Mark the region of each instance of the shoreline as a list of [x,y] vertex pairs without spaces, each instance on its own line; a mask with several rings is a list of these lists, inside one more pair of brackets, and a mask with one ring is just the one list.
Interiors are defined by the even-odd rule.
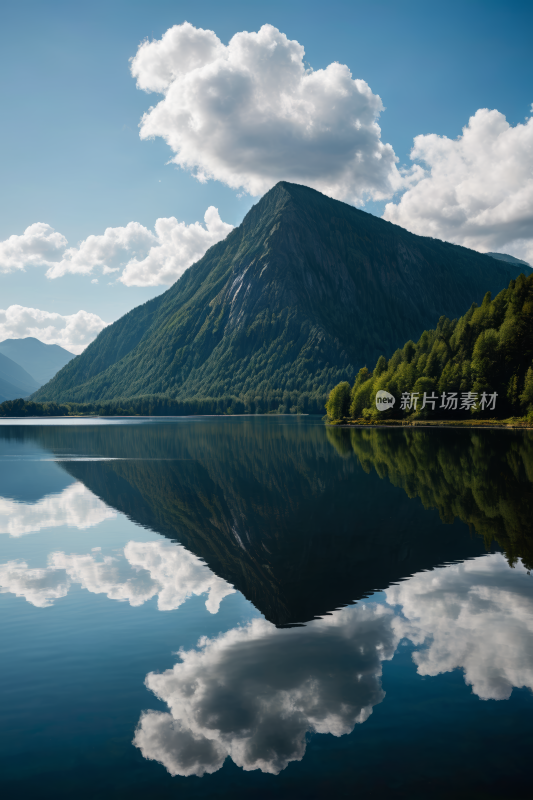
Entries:
[[360,420],[337,422],[336,421],[326,422],[326,425],[343,428],[402,428],[423,427],[446,428],[471,428],[502,429],[533,429],[533,422],[518,420],[496,420],[460,420],[456,421],[442,420],[429,421],[423,420],[418,421],[396,420],[374,422],[370,421]]

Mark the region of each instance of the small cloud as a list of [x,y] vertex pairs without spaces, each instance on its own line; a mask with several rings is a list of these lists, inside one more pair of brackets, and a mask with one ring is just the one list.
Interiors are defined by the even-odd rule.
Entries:
[[73,353],[79,354],[92,342],[108,323],[95,314],[82,310],[70,315],[66,315],[18,305],[13,305],[5,309],[0,309],[0,341],[9,338],[17,338],[34,337],[47,344],[58,344]]
[[533,118],[513,127],[507,121],[504,115],[496,110],[478,109],[456,140],[434,134],[420,135],[415,138],[411,158],[424,164],[426,169],[416,165],[405,182],[407,190],[397,203],[388,203],[382,217],[417,234],[442,239],[484,252],[491,251],[506,252],[531,263],[533,254]]
[[61,234],[57,232],[48,224],[37,222],[27,227],[22,235],[13,235],[0,243],[0,272],[10,272],[16,270],[23,270],[27,266],[45,266],[50,267],[62,254],[68,243],[66,238]]
[[[10,271],[30,265],[39,265],[47,267],[46,276],[52,280],[68,274],[88,275],[99,268],[104,276],[122,272],[117,278],[126,286],[158,286],[172,283],[183,274],[188,267],[201,258],[210,247],[226,237],[233,230],[233,226],[221,220],[218,209],[210,205],[204,216],[204,223],[196,222],[187,225],[174,217],[156,219],[154,232],[137,222],[130,222],[125,227],[108,228],[101,234],[89,236],[76,247],[69,247],[66,238],[41,222],[31,226],[20,236],[12,236],[0,244],[0,271]],[[99,278],[93,278],[91,282],[96,285]]]

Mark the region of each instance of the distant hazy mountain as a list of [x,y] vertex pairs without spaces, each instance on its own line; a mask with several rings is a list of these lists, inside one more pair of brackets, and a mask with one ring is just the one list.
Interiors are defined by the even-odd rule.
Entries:
[[466,248],[415,234],[304,186],[281,182],[262,198],[225,240],[215,245],[165,293],[135,309],[105,329],[88,348],[34,395],[37,401],[94,401],[161,393],[180,398],[251,393],[264,396],[282,390],[322,394],[342,380],[353,380],[356,370],[365,365],[372,368],[381,353],[389,353],[433,326],[440,316],[459,317],[475,301],[480,302],[487,291],[497,293],[522,271],[521,265],[508,264]]
[[47,382],[64,366],[75,357],[72,353],[57,345],[46,344],[33,337],[18,339],[6,339],[0,343],[0,354],[6,356],[24,369],[34,380],[34,387],[26,394],[29,394]]
[[507,254],[489,252],[485,255],[491,256],[492,258],[512,264],[530,267],[532,266],[529,263]]
[[28,396],[38,389],[39,385],[30,374],[17,363],[0,352],[0,395],[5,399],[14,399]]

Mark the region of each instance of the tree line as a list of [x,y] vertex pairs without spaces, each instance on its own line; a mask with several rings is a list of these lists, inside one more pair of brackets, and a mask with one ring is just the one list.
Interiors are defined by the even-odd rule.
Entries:
[[0,417],[44,417],[67,416],[178,416],[211,415],[268,414],[322,414],[326,395],[317,396],[309,393],[271,391],[265,394],[257,394],[252,391],[243,396],[227,395],[220,397],[196,397],[188,399],[176,399],[163,394],[157,395],[148,395],[135,398],[118,398],[113,401],[81,403],[66,402],[62,403],[48,402],[40,403],[24,399],[8,400],[0,405]]

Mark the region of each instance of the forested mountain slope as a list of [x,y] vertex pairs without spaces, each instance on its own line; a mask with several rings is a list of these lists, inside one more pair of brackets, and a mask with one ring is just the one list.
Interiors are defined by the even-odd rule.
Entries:
[[134,310],[102,332],[90,346],[33,396],[37,401],[95,401],[162,393],[179,398],[253,394],[266,397],[272,392],[295,391],[315,395],[324,394],[341,380],[352,380],[355,370],[420,333],[442,315],[457,316],[475,300],[480,300],[487,290],[498,292],[523,269],[467,249],[417,235],[304,186],[280,182],[247,213],[242,224],[211,249],[164,294]]

